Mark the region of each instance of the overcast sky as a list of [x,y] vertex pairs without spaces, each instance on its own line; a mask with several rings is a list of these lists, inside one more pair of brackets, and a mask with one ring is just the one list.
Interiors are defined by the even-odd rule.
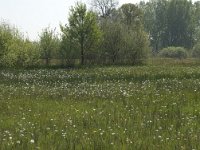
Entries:
[[[18,28],[27,36],[32,40],[37,39],[38,35],[42,30],[44,28],[48,26],[52,27],[53,28],[59,28],[59,24],[61,23],[63,24],[67,23],[67,20],[70,6],[74,5],[77,0],[0,0],[0,16],[1,20],[4,20],[9,23],[16,26]],[[141,0],[119,0],[119,5],[121,5],[124,3],[137,3]],[[89,4],[91,0],[82,0],[82,2]]]

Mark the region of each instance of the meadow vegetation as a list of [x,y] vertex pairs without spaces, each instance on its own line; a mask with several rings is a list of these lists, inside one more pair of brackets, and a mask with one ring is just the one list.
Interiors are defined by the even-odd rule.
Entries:
[[5,69],[0,71],[0,108],[1,112],[0,117],[0,149],[66,149],[112,149],[199,149],[200,104],[199,100],[200,94],[200,67],[196,66],[171,66],[162,66],[114,67],[97,67],[80,69],[56,69],[12,70]]

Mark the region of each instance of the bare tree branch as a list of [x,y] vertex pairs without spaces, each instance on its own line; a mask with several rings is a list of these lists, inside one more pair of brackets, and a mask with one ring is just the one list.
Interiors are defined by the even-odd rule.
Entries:
[[104,18],[109,16],[110,15],[112,10],[118,5],[118,0],[92,0],[92,6],[94,7],[101,17],[105,17]]

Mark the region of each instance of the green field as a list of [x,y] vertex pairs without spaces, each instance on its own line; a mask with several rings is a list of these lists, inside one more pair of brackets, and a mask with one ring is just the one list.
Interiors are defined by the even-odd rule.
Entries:
[[38,149],[44,150],[81,149],[110,150],[114,149],[125,150],[133,149],[152,150],[171,150],[176,149],[185,150],[200,149],[200,67],[194,66],[189,67],[175,66],[143,66],[139,67],[102,67],[78,69],[59,69],[55,70],[51,69],[23,70],[0,70],[0,149],[3,150],[15,149],[19,150]]

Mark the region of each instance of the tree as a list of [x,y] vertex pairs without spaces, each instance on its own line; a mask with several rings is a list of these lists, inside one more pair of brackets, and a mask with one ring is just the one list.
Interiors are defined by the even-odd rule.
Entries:
[[96,15],[92,12],[91,11],[87,11],[86,5],[82,3],[77,3],[76,6],[71,8],[71,12],[69,18],[69,26],[67,25],[64,26],[66,27],[62,27],[63,34],[67,35],[64,37],[70,37],[71,42],[76,44],[76,48],[77,46],[80,50],[81,62],[82,66],[85,62],[85,58],[86,54],[92,50],[98,42],[101,36],[99,27],[98,27],[96,19]]
[[126,59],[124,60],[129,60],[130,63],[135,64],[142,63],[142,59],[144,59],[148,56],[149,44],[148,37],[144,29],[142,21],[142,12],[140,8],[133,4],[124,4],[120,9],[121,11],[122,21],[124,32],[123,36],[124,42],[123,46],[124,52],[123,50],[122,56]]
[[49,62],[53,55],[55,51],[58,51],[59,47],[59,40],[56,34],[55,35],[55,30],[53,30],[48,27],[46,28],[45,28],[42,32],[40,36],[40,42],[39,42],[41,53],[42,58],[45,59],[46,63],[46,65],[49,65]]
[[119,22],[113,22],[109,20],[105,21],[102,28],[103,34],[103,39],[101,44],[101,48],[103,52],[104,59],[106,58],[110,59],[114,64],[116,62],[122,47],[123,43],[122,44],[123,39],[122,26]]
[[168,46],[167,29],[168,29],[167,24],[167,17],[168,5],[168,1],[166,0],[158,0],[156,1],[155,12],[155,20],[152,32],[152,36],[154,40],[154,45],[155,53],[158,53],[160,49],[162,49],[164,47]]
[[132,27],[140,25],[142,16],[141,10],[135,5],[130,3],[129,4],[125,4],[121,6],[120,11],[121,9],[121,14],[123,23],[125,23],[128,27],[132,26]]
[[193,6],[193,16],[194,24],[195,28],[194,26],[195,29],[194,36],[194,41],[195,45],[199,43],[200,43],[200,2],[198,1],[199,2],[195,2]]
[[143,2],[141,5],[142,9],[143,7],[144,17],[144,22],[145,30],[149,33],[151,42],[151,44],[154,50],[153,52],[156,54],[158,53],[160,49],[170,46],[190,48],[193,46],[194,42],[194,36],[195,28],[193,6],[191,1],[185,0],[149,0],[151,1],[145,4]]
[[142,59],[146,58],[147,54],[148,54],[149,46],[148,37],[144,30],[142,23],[142,15],[141,11],[136,5],[132,4],[125,4],[120,8],[112,11],[111,16],[107,18],[101,19],[101,27],[103,34],[103,40],[101,46],[102,51],[102,55],[107,61],[107,57],[113,63],[121,63],[125,64],[129,63],[133,64],[140,63]]
[[182,46],[187,48],[191,48],[193,45],[194,39],[193,41],[194,29],[192,15],[192,2],[187,0],[171,0],[169,4],[169,7],[167,13],[167,17],[168,21],[167,28],[168,42],[169,40],[168,46]]
[[93,7],[95,7],[95,8],[101,17],[105,18],[111,15],[113,9],[118,5],[118,1],[116,0],[93,0],[92,3]]
[[157,54],[159,51],[159,50],[168,45],[167,26],[167,14],[169,1],[165,0],[150,0],[150,1],[145,4],[146,3],[142,3],[141,2],[140,7],[143,11],[143,19],[145,31],[149,34],[149,38],[151,42],[151,46],[153,47],[153,54]]
[[70,35],[68,30],[62,26],[60,26],[61,28],[62,33],[63,31],[62,37],[59,53],[59,57],[62,61],[62,65],[64,66],[67,65],[69,66],[74,65],[76,59],[79,59],[80,56],[78,50],[79,47],[77,45],[73,39],[72,41],[71,35]]

